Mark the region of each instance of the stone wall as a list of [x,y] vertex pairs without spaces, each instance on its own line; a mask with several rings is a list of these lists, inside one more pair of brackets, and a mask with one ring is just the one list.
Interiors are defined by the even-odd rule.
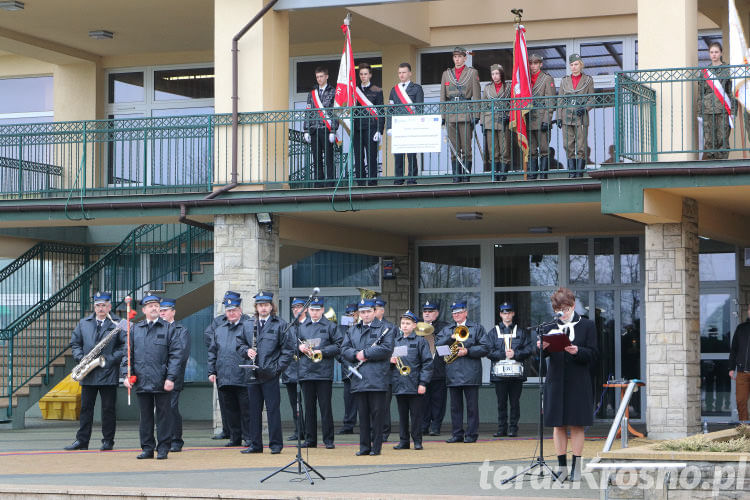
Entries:
[[387,303],[386,305],[385,318],[392,322],[397,326],[400,315],[408,309],[410,309],[421,318],[419,304],[413,304],[413,294],[410,285],[410,268],[409,264],[410,260],[408,256],[402,256],[393,258],[394,269],[397,270],[395,279],[382,280],[382,293],[380,294]]
[[672,224],[648,224],[645,230],[646,295],[645,300],[647,376],[646,380],[648,433],[650,438],[661,439],[681,437],[696,433],[700,430],[700,354],[697,202],[691,199],[683,199],[682,222]]

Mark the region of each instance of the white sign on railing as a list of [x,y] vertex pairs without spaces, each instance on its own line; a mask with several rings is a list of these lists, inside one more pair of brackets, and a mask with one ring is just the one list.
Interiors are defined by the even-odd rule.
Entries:
[[439,153],[441,150],[441,141],[442,137],[441,128],[441,116],[439,115],[392,116],[391,145],[393,154],[406,153]]

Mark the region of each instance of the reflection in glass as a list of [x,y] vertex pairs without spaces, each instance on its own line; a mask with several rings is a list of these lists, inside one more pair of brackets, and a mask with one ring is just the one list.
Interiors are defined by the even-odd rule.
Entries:
[[[16,78],[6,78],[0,79],[0,114],[9,113],[23,113],[53,111],[53,77],[49,76],[42,77]],[[48,117],[43,121],[51,121]],[[20,123],[28,123],[27,119]]]
[[[595,311],[593,317],[596,325],[597,335],[597,343],[599,351],[599,361],[592,366],[592,377],[594,385],[594,392],[597,402],[602,390],[602,386],[610,377],[614,378],[616,374],[615,359],[615,345],[616,337],[614,331],[615,326],[614,307],[614,291],[596,291],[595,296]],[[616,407],[615,391],[607,390],[600,411],[597,416],[601,418],[613,418]]]
[[699,256],[699,276],[701,281],[721,281],[728,280],[733,281],[736,277],[736,261],[735,252],[730,253],[701,253]]
[[420,293],[419,300],[420,305],[428,300],[432,303],[439,303],[440,307],[440,312],[439,319],[449,324],[454,324],[451,314],[451,304],[456,301],[461,300],[466,300],[468,311],[467,321],[480,322],[480,295],[476,292],[454,292],[452,293]]
[[611,75],[623,69],[623,42],[604,42],[584,43],[580,45],[580,54],[585,66],[585,72],[591,76],[600,75]]
[[557,243],[528,243],[526,244],[495,244],[494,249],[495,286],[554,286],[558,284],[558,265],[559,261]]
[[731,295],[723,293],[710,294],[701,292],[699,301],[700,317],[701,353],[728,353],[730,348]]
[[464,246],[427,246],[419,248],[419,288],[453,288],[476,287],[480,285],[480,247],[476,245],[468,245]]
[[589,283],[588,239],[572,239],[569,240],[569,283]]
[[317,286],[326,287],[360,287],[371,288],[376,287],[380,284],[379,280],[380,264],[378,257],[329,251],[319,251],[314,254],[299,260],[292,267],[292,286],[305,288]]
[[639,237],[620,237],[619,241],[620,245],[620,279],[622,284],[640,283],[640,270]]
[[210,67],[200,68],[162,70],[154,71],[154,96],[155,100],[204,99],[214,97],[214,70]]
[[140,72],[113,73],[109,74],[108,85],[108,103],[139,102],[144,101],[144,73]]
[[[640,320],[640,290],[621,290],[620,306],[621,330],[620,334],[621,378],[625,380],[641,379],[640,362],[641,341]],[[631,399],[630,418],[641,418],[641,397],[637,394]]]
[[613,238],[594,238],[594,247],[595,259],[594,263],[595,271],[595,282],[598,284],[610,284],[614,282],[614,242]]
[[729,416],[731,411],[731,404],[730,395],[731,381],[728,374],[729,368],[729,362],[725,359],[719,360],[713,359],[702,359],[701,364],[701,412],[702,416]]

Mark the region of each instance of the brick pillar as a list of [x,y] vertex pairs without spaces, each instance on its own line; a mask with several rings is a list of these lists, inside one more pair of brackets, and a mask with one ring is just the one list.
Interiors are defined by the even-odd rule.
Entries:
[[686,197],[683,201],[682,219],[680,223],[648,224],[645,230],[646,272],[646,357],[647,425],[649,437],[655,439],[666,439],[686,436],[699,432],[701,411],[700,392],[699,278],[698,273],[698,207],[695,200]]
[[410,287],[409,260],[408,256],[398,256],[393,258],[394,267],[399,270],[395,273],[396,279],[382,280],[382,291],[381,295],[386,302],[385,318],[393,322],[398,328],[399,324],[399,316],[405,312],[409,307],[420,318],[419,306],[411,303],[412,294]]
[[[279,246],[278,219],[274,217],[274,223],[270,232],[266,226],[258,224],[255,214],[242,215],[216,215],[214,222],[214,293],[215,315],[223,313],[222,301],[224,293],[229,290],[241,293],[243,301],[243,311],[248,314],[254,313],[252,296],[262,289],[275,293],[275,301],[278,307],[279,271]],[[214,430],[220,429],[221,421],[218,404],[214,396]],[[264,413],[264,425],[267,420]]]

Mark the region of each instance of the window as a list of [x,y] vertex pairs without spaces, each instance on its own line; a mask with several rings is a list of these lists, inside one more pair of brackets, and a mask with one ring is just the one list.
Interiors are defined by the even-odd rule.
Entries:
[[525,243],[523,244],[498,244],[494,245],[495,287],[542,286],[556,286],[559,280],[558,269],[558,243]]
[[168,100],[199,99],[214,98],[214,79],[213,68],[209,67],[202,68],[175,69],[165,70],[158,70],[154,72],[154,99],[159,101]]
[[114,103],[142,102],[145,100],[144,85],[144,72],[127,72],[110,74],[108,80],[108,103]]
[[419,288],[455,288],[478,287],[480,282],[480,249],[478,245],[468,246],[438,246],[420,247],[419,252]]
[[736,268],[736,252],[734,246],[719,241],[706,239],[701,238],[699,242],[699,277],[700,281],[734,281],[737,275]]
[[359,287],[370,288],[379,286],[379,280],[380,262],[378,257],[329,251],[319,251],[314,254],[300,260],[292,265],[292,287],[297,288],[328,287]]
[[611,75],[623,69],[623,43],[620,41],[602,41],[604,42],[581,43],[580,48],[580,55],[584,63],[586,73],[592,76],[601,75]]
[[17,78],[0,79],[0,125],[46,122],[52,121],[53,115],[53,77],[49,76],[41,77]]

